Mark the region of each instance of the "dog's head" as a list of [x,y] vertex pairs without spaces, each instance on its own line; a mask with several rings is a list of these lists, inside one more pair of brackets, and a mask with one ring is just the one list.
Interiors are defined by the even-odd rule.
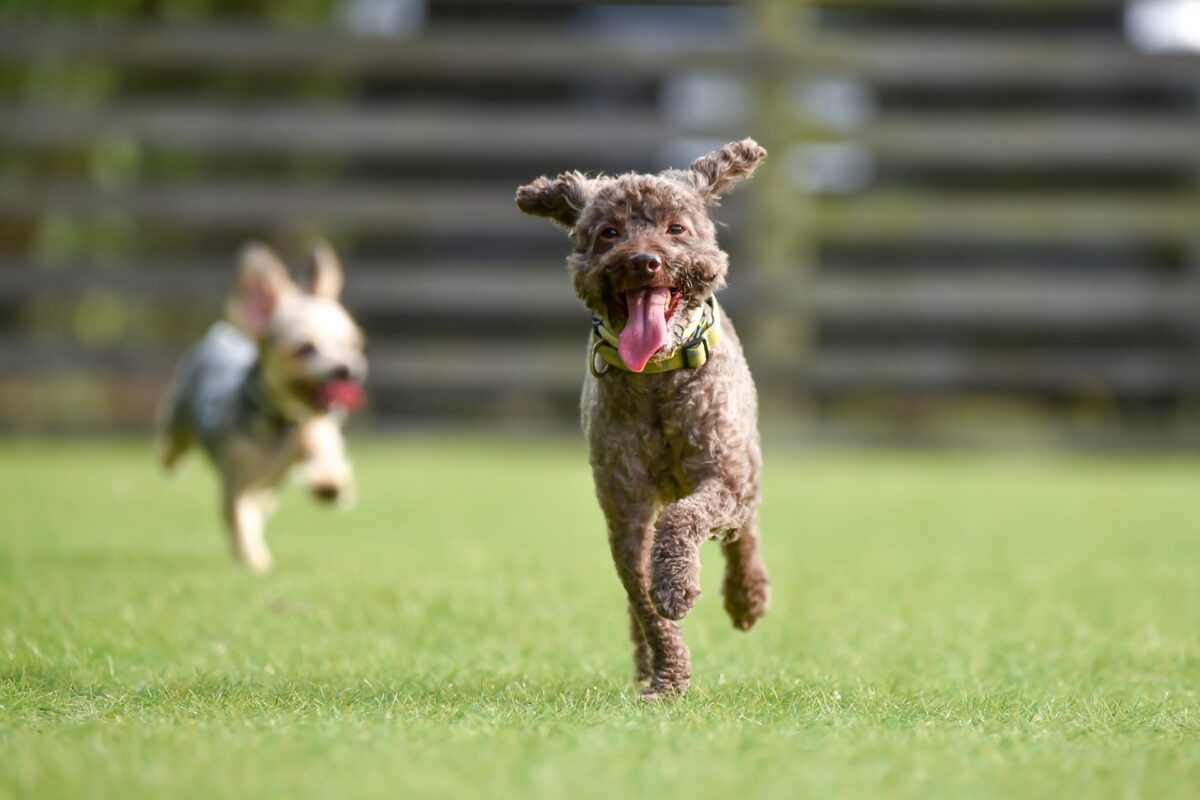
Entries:
[[518,189],[515,201],[523,212],[548,218],[567,229],[576,244],[569,261],[578,298],[592,311],[608,321],[619,332],[621,357],[630,368],[640,372],[650,359],[676,351],[696,310],[724,283],[729,259],[717,244],[715,227],[709,213],[721,195],[735,184],[750,177],[766,155],[766,150],[749,138],[699,158],[686,170],[671,169],[655,175],[627,174],[614,177],[589,177],[577,172],[562,173],[553,179],[543,177]]
[[351,410],[358,405],[367,371],[362,332],[338,300],[344,283],[341,265],[332,249],[321,244],[312,251],[307,277],[297,285],[275,253],[263,244],[249,243],[241,250],[239,285],[228,307],[232,321],[259,344],[261,370],[268,392],[286,415],[298,419],[339,408]]

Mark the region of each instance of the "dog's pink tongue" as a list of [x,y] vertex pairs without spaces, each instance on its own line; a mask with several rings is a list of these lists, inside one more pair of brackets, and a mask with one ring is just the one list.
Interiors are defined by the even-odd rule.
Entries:
[[631,371],[640,373],[650,359],[667,340],[667,328],[664,310],[669,297],[669,290],[665,287],[646,287],[626,292],[628,319],[619,337],[618,351],[625,364]]

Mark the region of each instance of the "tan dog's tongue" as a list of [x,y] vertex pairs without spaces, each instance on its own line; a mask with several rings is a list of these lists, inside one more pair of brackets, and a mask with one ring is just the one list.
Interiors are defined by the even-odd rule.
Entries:
[[670,290],[666,287],[644,287],[626,293],[628,319],[619,337],[618,351],[625,364],[631,371],[641,373],[649,359],[667,342],[667,329],[665,310]]

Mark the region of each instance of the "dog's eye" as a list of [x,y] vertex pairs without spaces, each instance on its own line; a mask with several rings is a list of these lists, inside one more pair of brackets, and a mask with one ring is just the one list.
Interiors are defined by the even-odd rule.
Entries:
[[681,225],[677,223],[674,223],[668,226],[667,231],[669,234],[677,236],[685,233],[685,228]]
[[599,236],[603,239],[610,240],[615,239],[620,236],[620,232],[615,227],[606,227],[600,231]]
[[312,342],[306,342],[296,347],[294,351],[293,350],[295,356],[299,358],[306,358],[311,356],[316,353],[316,348]]

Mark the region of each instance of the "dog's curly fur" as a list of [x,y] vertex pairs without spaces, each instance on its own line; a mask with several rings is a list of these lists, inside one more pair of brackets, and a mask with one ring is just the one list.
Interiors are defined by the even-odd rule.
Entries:
[[[722,341],[702,367],[645,375],[614,369],[598,377],[586,375],[582,399],[582,417],[599,502],[607,520],[612,556],[628,596],[637,680],[648,680],[644,698],[683,694],[690,682],[690,656],[676,621],[687,614],[699,595],[699,547],[710,538],[720,539],[726,560],[724,605],[736,628],[748,631],[768,608],[768,576],[759,552],[758,523],[760,456],[755,387],[732,323],[722,316]],[[700,158],[687,170],[668,170],[656,175],[628,174],[612,177],[588,177],[576,171],[539,179],[517,190],[516,201],[523,212],[548,218],[568,229],[576,247],[568,260],[578,298],[617,331],[626,323],[625,292],[648,286],[670,286],[672,302],[668,310],[668,340],[655,357],[667,356],[680,346],[693,315],[724,282],[729,259],[719,247],[709,212],[723,192],[752,174],[767,152],[748,138]],[[648,253],[658,259],[653,273],[642,268]]]

